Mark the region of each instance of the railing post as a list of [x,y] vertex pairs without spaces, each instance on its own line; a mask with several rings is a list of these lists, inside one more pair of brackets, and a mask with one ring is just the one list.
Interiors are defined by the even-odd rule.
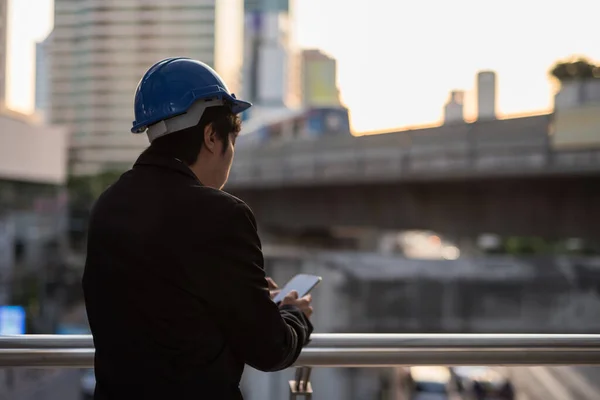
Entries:
[[296,367],[295,379],[290,381],[289,380],[290,392],[290,400],[298,400],[299,398],[303,398],[306,400],[312,399],[312,387],[310,381],[311,367]]

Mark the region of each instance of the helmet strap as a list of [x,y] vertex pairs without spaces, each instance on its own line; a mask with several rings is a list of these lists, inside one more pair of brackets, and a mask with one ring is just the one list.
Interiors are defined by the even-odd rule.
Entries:
[[192,127],[198,124],[204,112],[209,107],[222,106],[226,103],[220,99],[215,99],[203,100],[205,99],[194,102],[186,113],[176,116],[172,118],[160,121],[148,127],[147,132],[149,142],[151,143],[158,138],[166,135],[175,132]]

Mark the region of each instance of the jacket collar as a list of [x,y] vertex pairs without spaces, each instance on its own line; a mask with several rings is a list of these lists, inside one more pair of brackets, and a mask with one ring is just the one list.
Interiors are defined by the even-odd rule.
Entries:
[[135,163],[133,167],[142,166],[146,165],[151,166],[168,169],[182,174],[194,179],[197,183],[202,184],[192,170],[180,160],[173,158],[154,154],[142,153],[139,157]]

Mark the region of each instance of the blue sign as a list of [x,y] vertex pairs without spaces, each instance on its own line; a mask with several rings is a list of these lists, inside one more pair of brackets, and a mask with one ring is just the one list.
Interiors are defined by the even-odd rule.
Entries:
[[26,333],[26,314],[25,309],[21,306],[0,306],[0,335],[21,335]]

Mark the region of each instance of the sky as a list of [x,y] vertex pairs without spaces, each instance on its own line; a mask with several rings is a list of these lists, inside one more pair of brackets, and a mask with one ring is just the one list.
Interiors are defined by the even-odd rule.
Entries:
[[[319,48],[338,59],[338,80],[343,101],[350,109],[353,128],[358,132],[389,129],[435,123],[441,120],[443,107],[452,89],[473,90],[477,70],[492,69],[498,73],[498,111],[501,116],[545,111],[551,107],[555,85],[547,74],[554,62],[575,55],[584,55],[596,61],[600,60],[600,46],[597,40],[597,15],[594,11],[597,0],[571,0],[567,3],[550,0],[422,0],[416,1],[388,0],[296,0],[296,35],[299,46]],[[31,112],[33,107],[35,42],[43,39],[52,30],[52,0],[9,0],[9,45],[8,86],[9,106],[23,112]],[[473,117],[472,94],[467,93],[467,117]],[[26,10],[35,9],[35,14]]]

